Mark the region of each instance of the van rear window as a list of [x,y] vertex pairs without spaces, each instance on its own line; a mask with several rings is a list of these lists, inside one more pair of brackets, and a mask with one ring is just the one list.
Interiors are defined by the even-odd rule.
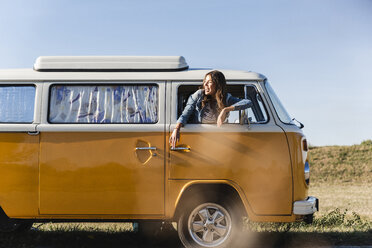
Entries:
[[32,123],[34,118],[35,91],[35,86],[0,86],[0,123]]
[[49,119],[49,123],[156,123],[158,120],[158,85],[53,85],[50,92]]

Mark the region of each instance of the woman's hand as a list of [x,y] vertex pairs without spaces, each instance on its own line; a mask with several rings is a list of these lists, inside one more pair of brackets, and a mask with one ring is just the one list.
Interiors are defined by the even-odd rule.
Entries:
[[220,113],[217,119],[217,126],[220,127],[221,127],[225,120],[227,115],[228,112],[229,114],[229,112],[234,110],[234,107],[232,106],[228,107],[225,107]]
[[226,118],[227,112],[226,114],[225,107],[220,113],[217,119],[217,127],[221,127]]
[[180,129],[181,125],[179,122],[176,127],[173,131],[169,139],[169,144],[170,142],[171,148],[177,147],[176,146],[176,145],[180,138]]

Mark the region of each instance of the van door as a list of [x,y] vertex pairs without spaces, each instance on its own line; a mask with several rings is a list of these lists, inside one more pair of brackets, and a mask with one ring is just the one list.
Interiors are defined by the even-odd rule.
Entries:
[[[170,180],[183,180],[187,182],[191,180],[228,180],[239,186],[253,212],[260,215],[290,215],[292,204],[292,180],[291,165],[286,137],[282,129],[276,125],[259,93],[259,85],[251,82],[233,82],[228,85],[228,90],[233,96],[241,98],[246,97],[253,101],[253,106],[246,110],[250,123],[239,125],[239,111],[230,112],[229,122],[219,128],[214,124],[188,124],[181,128],[181,136],[178,146],[191,149],[170,151]],[[174,82],[172,86],[173,96],[177,96],[178,102],[173,104],[179,107],[172,111],[172,123],[176,123],[176,119],[180,115],[189,95],[197,90],[199,83],[180,83]],[[174,124],[169,128],[173,131]]]
[[49,110],[45,109],[45,124],[39,125],[40,137],[40,211],[42,215],[48,214],[75,215],[129,215],[133,218],[143,215],[164,215],[164,127],[165,86],[163,82],[134,82],[97,84],[80,82],[68,84],[48,84],[49,104]]
[[37,216],[38,212],[38,167],[39,137],[35,131],[37,123],[39,122],[39,111],[41,92],[41,86],[32,83],[14,82],[2,82],[0,85],[0,206],[9,217],[28,216]]

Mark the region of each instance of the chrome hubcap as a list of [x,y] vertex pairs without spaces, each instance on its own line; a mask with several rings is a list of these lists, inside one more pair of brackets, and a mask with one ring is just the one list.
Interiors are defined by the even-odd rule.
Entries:
[[221,206],[217,204],[213,203],[205,203],[195,208],[190,215],[188,221],[188,228],[191,236],[195,242],[202,246],[209,247],[213,247],[217,246],[221,244],[227,239],[230,234],[231,228],[231,218],[229,213]]

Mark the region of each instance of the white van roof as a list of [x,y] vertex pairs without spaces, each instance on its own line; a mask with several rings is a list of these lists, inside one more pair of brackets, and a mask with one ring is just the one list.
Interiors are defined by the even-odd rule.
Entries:
[[[142,80],[151,81],[188,81],[193,80],[202,81],[206,73],[210,72],[213,68],[189,69],[184,57],[180,56],[42,56],[37,59],[34,65],[34,69],[8,69],[0,70],[0,81],[6,82],[13,81],[25,82],[26,81],[102,81]],[[262,81],[267,78],[263,75],[255,72],[232,70],[220,70],[225,76],[227,80],[237,80],[235,81],[249,80]]]
[[125,71],[128,70],[172,70],[176,71],[180,70],[184,70],[188,68],[185,58],[181,56],[41,56],[36,59],[34,66],[35,71],[66,71],[73,70],[86,71],[96,70],[94,71],[121,70]]

